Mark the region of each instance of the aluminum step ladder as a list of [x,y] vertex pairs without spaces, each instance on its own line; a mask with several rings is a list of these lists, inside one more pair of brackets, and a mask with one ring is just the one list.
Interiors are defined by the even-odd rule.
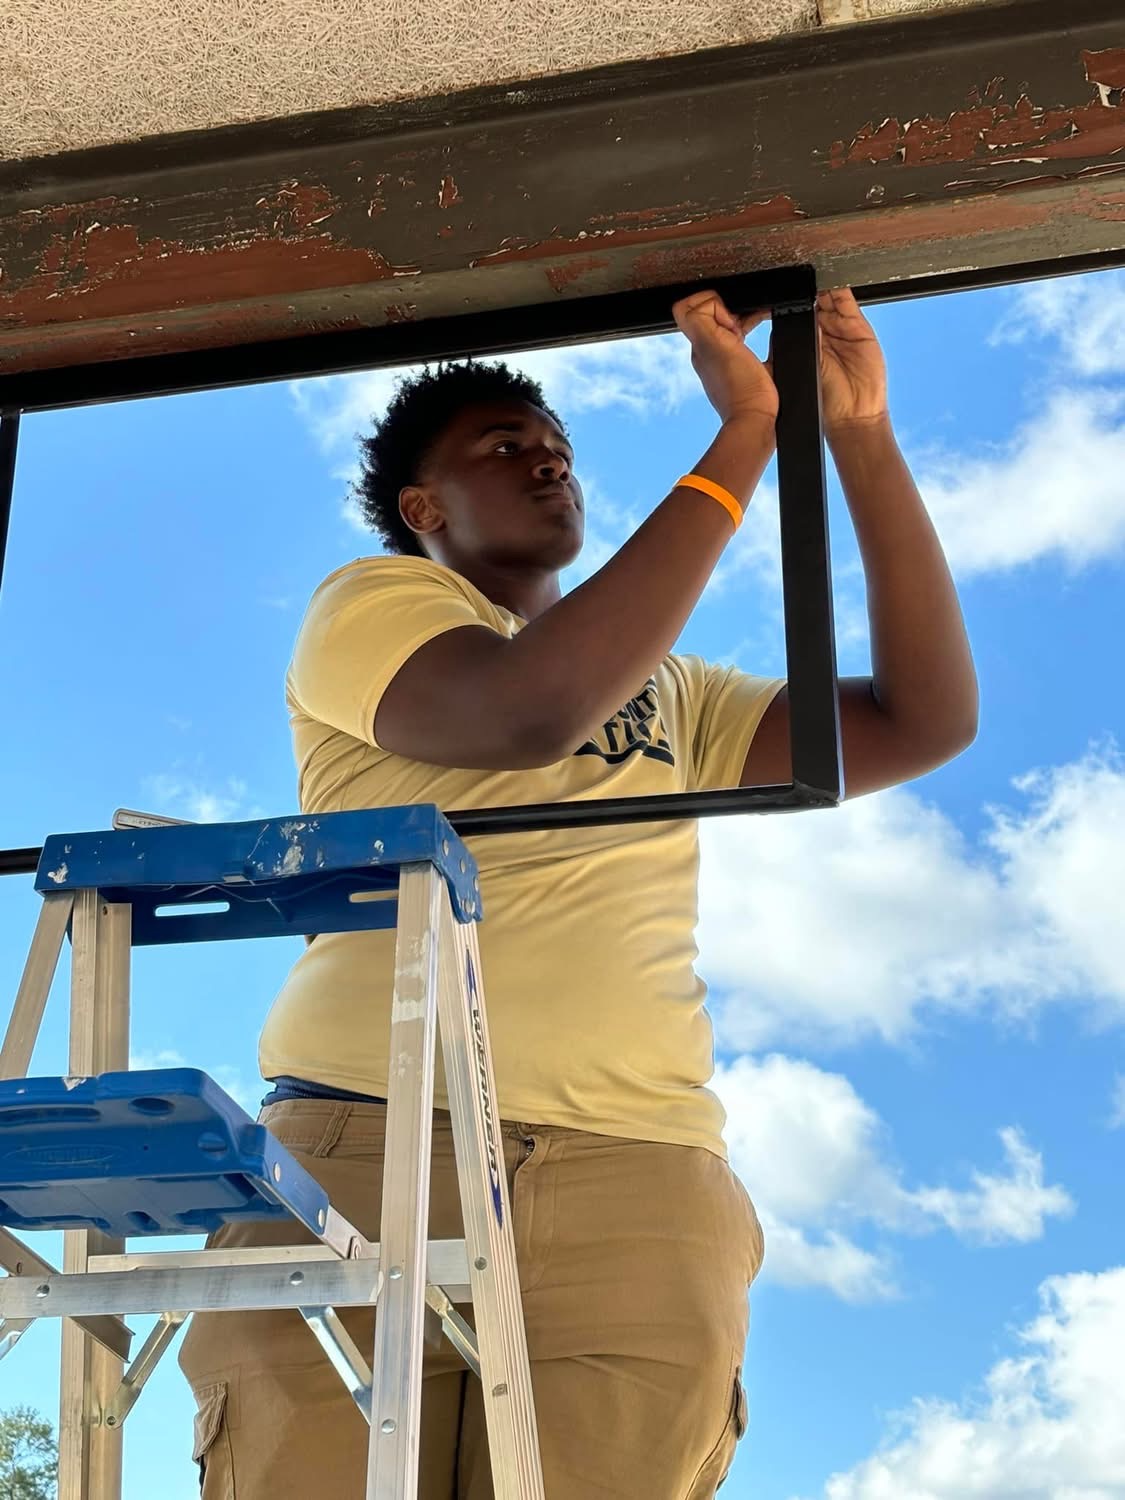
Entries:
[[[543,1482],[482,987],[476,924],[482,917],[476,863],[436,807],[420,806],[225,824],[164,826],[53,836],[46,841],[35,880],[43,905],[0,1056],[0,1267],[0,1358],[42,1317],[63,1317],[58,1500],[121,1500],[121,1426],[152,1370],[192,1311],[296,1308],[371,1425],[366,1500],[406,1500],[417,1495],[423,1343],[442,1331],[482,1381],[496,1500],[543,1500]],[[205,1074],[188,1068],[128,1072],[130,954],[132,946],[383,928],[397,926],[381,1237],[373,1244],[335,1210],[313,1178]],[[428,1241],[429,1178],[436,1035],[441,1032],[466,1239]],[[130,1253],[125,1242],[135,1236],[209,1232],[227,1221],[290,1215],[319,1242],[265,1249]],[[72,942],[69,1074],[63,1077],[26,1077],[67,931]],[[335,1309],[374,1303],[378,1308],[373,1352],[357,1349]],[[64,1230],[64,1267],[58,1272],[13,1231]],[[123,1315],[148,1313],[158,1320],[136,1355]],[[472,1301],[475,1331],[456,1308]]]

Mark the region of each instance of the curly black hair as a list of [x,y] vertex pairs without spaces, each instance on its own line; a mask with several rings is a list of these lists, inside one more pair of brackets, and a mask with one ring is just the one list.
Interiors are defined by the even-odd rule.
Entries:
[[383,417],[375,420],[373,434],[360,437],[360,478],[352,484],[352,494],[367,525],[380,536],[388,553],[421,557],[426,555],[418,538],[401,517],[398,498],[403,487],[420,482],[420,471],[439,436],[461,409],[470,404],[508,399],[529,402],[547,413],[566,432],[564,424],[546,403],[540,384],[500,362],[487,364],[472,360],[459,363],[439,363],[437,367],[403,378]]

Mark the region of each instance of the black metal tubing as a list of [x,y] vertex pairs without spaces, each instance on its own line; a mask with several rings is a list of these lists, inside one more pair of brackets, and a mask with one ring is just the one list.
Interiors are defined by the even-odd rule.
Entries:
[[945,272],[937,271],[929,274],[854,288],[857,299],[865,305],[874,305],[1026,283],[1031,281],[1117,269],[1125,265],[1125,248],[1072,255],[1063,255],[1046,260],[1025,261],[1017,265],[1002,265]]
[[[506,833],[666,821],[746,813],[789,812],[833,805],[827,798],[819,798],[806,789],[790,784],[644,797],[605,799],[589,802],[539,804],[455,811],[444,814],[460,837],[480,837]],[[0,875],[35,873],[42,851],[41,846],[0,850]]]
[[[670,310],[675,301],[701,289],[697,282],[674,285],[363,329],[299,336],[212,350],[189,351],[0,377],[0,406],[17,407],[26,413],[145,397],[180,394],[286,380],[416,364],[431,360],[495,355],[609,339],[667,333],[676,327]],[[708,282],[738,312],[772,307],[791,301],[815,274],[809,267],[796,267],[714,279]]]
[[814,297],[800,305],[775,309],[772,328],[773,370],[780,398],[777,432],[778,483],[792,771],[795,785],[831,803],[839,799],[842,787],[839,714],[817,332]]
[[5,409],[0,406],[0,588],[2,586],[13,497],[20,419],[20,412],[16,409]]
[[[840,796],[839,737],[815,317],[816,276],[811,266],[720,280],[713,284],[736,313],[769,306],[775,316],[775,373],[780,399],[778,439],[787,661],[790,701],[796,704],[790,735],[795,780],[787,785],[462,811],[447,815],[462,836],[672,820],[738,813],[787,811],[833,805]],[[672,326],[671,303],[699,287],[691,285],[609,296],[575,304],[402,327],[355,335],[328,335],[312,340],[334,370],[416,361],[421,340],[428,354],[480,353],[488,324],[488,351],[657,332]],[[224,385],[261,380],[261,349],[227,351]],[[0,850],[0,874],[34,872],[39,849]],[[49,377],[63,386],[54,395],[74,396],[77,387],[67,383],[82,372],[62,371]],[[100,399],[125,399],[123,390],[113,394],[106,380],[112,365],[99,367]],[[455,335],[434,332],[451,321],[472,326]],[[288,378],[295,371],[275,369],[268,378]],[[57,399],[37,409],[78,403]],[[367,351],[359,358],[357,336]]]

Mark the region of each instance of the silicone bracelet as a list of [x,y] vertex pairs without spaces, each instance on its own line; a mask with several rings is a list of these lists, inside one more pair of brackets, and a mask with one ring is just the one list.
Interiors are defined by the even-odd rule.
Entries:
[[743,508],[731,493],[711,480],[696,474],[689,474],[682,477],[677,483],[677,487],[687,487],[694,488],[714,499],[731,515],[736,531],[743,521]]

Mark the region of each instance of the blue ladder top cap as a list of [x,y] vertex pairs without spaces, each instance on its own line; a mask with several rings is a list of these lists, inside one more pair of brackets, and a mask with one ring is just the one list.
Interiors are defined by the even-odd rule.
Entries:
[[436,805],[421,805],[275,818],[232,823],[199,824],[52,835],[45,841],[34,884],[41,894],[96,888],[107,901],[151,900],[204,902],[243,895],[285,904],[335,882],[346,890],[394,890],[402,866],[429,862],[445,878],[454,914],[461,923],[482,918],[476,861]]

